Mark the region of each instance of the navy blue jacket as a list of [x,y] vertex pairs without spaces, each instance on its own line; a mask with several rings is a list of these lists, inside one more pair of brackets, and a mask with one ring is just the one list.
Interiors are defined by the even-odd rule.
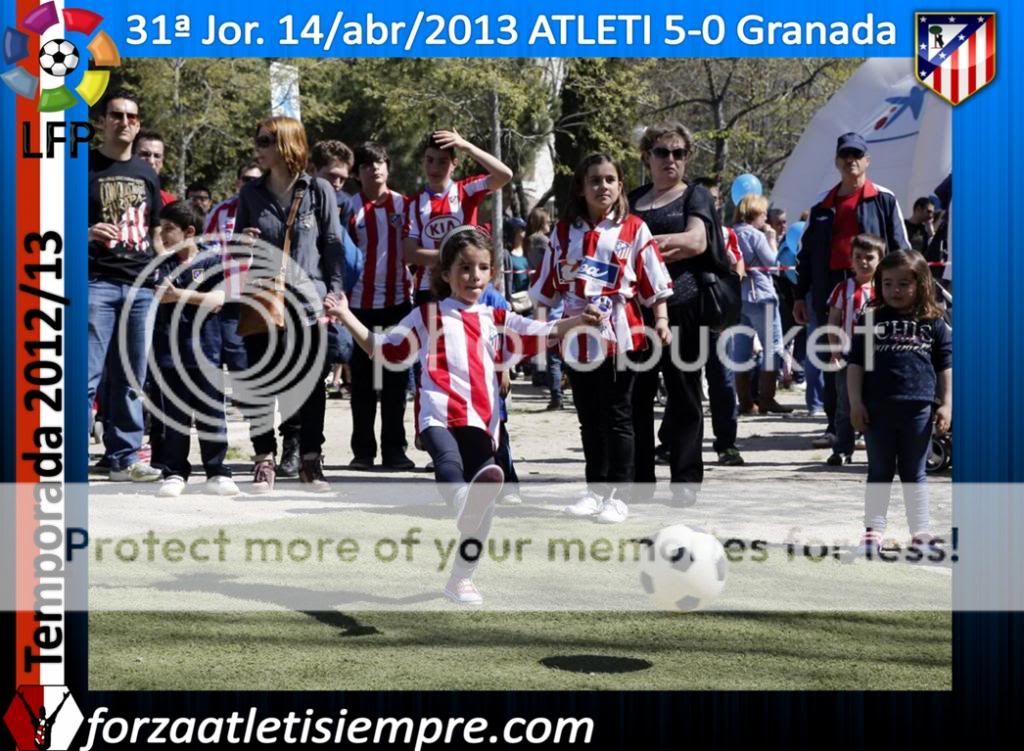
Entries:
[[[823,199],[811,209],[805,230],[801,238],[797,264],[796,300],[803,300],[807,292],[811,292],[812,307],[821,323],[827,319],[827,305],[832,286],[830,282],[830,266],[832,231],[835,218],[835,200],[840,186],[836,185]],[[889,252],[910,248],[905,233],[904,221],[895,195],[888,189],[866,180],[861,200],[856,209],[860,231],[878,236],[884,241]]]

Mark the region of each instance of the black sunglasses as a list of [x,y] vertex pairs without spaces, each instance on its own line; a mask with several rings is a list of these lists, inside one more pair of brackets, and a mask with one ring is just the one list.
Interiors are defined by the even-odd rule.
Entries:
[[839,152],[838,156],[843,159],[853,158],[858,160],[864,156],[864,152],[854,149],[844,149]]
[[266,148],[275,144],[276,140],[276,136],[272,134],[260,134],[255,139],[255,143],[257,147]]
[[240,179],[243,184],[247,184],[256,180],[259,179],[257,176],[247,175],[243,175]]
[[684,159],[689,153],[687,149],[681,148],[670,150],[664,147],[655,147],[651,149],[651,153],[659,159],[666,159],[671,155],[675,160],[680,161]]

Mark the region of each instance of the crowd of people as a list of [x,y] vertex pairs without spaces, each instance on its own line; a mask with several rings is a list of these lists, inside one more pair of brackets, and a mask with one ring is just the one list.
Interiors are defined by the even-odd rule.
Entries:
[[[829,424],[818,442],[833,448],[828,465],[848,464],[863,433],[869,461],[863,549],[869,554],[884,534],[889,485],[897,472],[903,482],[911,531],[917,541],[930,534],[924,469],[932,433],[951,426],[951,337],[925,256],[938,232],[933,199],[920,199],[906,224],[893,193],[868,179],[869,147],[856,132],[839,136],[834,158],[840,182],[811,208],[800,241],[790,242],[785,213],[754,192],[739,198],[731,224],[725,225],[718,181],[686,174],[696,145],[689,129],[677,124],[647,128],[638,149],[651,182],[627,193],[622,164],[602,153],[581,160],[557,221],[542,207],[505,220],[504,244],[485,232],[479,206],[514,177],[510,167],[450,129],[428,133],[421,146],[422,189],[409,195],[389,184],[391,159],[384,144],[308,143],[301,123],[286,116],[267,117],[252,127],[255,158],[237,167],[236,194],[214,205],[210,188],[196,181],[179,201],[159,186],[165,146],[160,134],[143,130],[139,101],[120,91],[100,105],[102,144],[91,153],[89,184],[89,402],[104,419],[102,468],[114,481],[159,482],[157,496],[176,497],[188,483],[191,427],[197,429],[207,492],[230,496],[241,492],[226,463],[226,393],[247,419],[253,451],[251,493],[272,493],[279,477],[297,476],[305,490],[330,491],[323,464],[326,394],[352,394],[351,469],[412,469],[404,421],[409,393],[414,402],[414,442],[431,456],[433,475],[464,540],[486,538],[497,498],[519,501],[503,402],[512,376],[522,370],[550,389],[549,410],[563,409],[563,372],[573,393],[585,464],[586,493],[565,508],[565,514],[616,524],[653,494],[658,456],[668,463],[673,505],[696,504],[704,473],[703,373],[707,380],[716,455],[723,466],[742,465],[736,429],[741,415],[792,412],[777,400],[777,388],[800,385],[809,415],[825,410]],[[451,600],[470,605],[483,599],[471,580],[475,562],[459,561],[444,591]],[[269,379],[279,387],[260,401],[242,386],[246,379]],[[668,398],[656,441],[654,403],[659,388]],[[144,394],[150,406],[150,458],[142,456],[145,428]],[[824,362],[815,355],[819,327],[827,332]],[[792,322],[802,329],[793,347],[782,334]],[[374,428],[378,404],[382,415],[379,442]],[[470,176],[455,179],[464,160]]]

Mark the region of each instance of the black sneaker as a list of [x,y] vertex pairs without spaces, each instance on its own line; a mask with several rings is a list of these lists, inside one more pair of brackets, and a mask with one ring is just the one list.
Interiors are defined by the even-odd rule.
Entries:
[[276,476],[279,478],[293,478],[299,475],[301,460],[299,440],[285,440],[282,452],[281,460],[276,467]]
[[837,453],[833,453],[826,461],[827,465],[832,466],[841,466],[845,464],[852,464],[852,455],[845,455]]
[[348,466],[349,469],[364,471],[372,470],[374,467],[374,459],[371,457],[362,457],[356,456],[351,461]]
[[393,456],[383,458],[382,465],[387,469],[395,471],[408,471],[416,469],[415,463],[402,452]]
[[745,463],[738,449],[734,447],[731,447],[726,449],[718,454],[718,464],[726,466],[743,466]]
[[546,407],[546,411],[554,411],[563,409],[563,402],[561,398],[556,397],[552,397]]

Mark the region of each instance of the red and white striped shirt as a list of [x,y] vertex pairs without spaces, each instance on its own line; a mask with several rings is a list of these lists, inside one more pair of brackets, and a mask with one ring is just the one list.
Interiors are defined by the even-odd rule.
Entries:
[[229,245],[233,237],[239,198],[237,194],[214,206],[206,216],[204,234],[216,236],[220,246],[224,271],[224,288],[226,299],[232,300],[240,297],[244,280],[244,275],[250,264],[250,258],[238,258],[229,253]]
[[841,311],[840,325],[846,333],[846,345],[843,354],[849,353],[849,342],[852,341],[854,324],[874,297],[874,289],[871,282],[859,286],[854,278],[849,278],[837,284],[833,289],[828,302],[829,307],[837,309]]
[[416,423],[419,433],[431,427],[451,428],[468,426],[487,430],[496,447],[500,420],[499,362],[512,363],[538,353],[556,326],[556,322],[542,322],[481,304],[470,305],[448,296],[440,302],[417,306],[386,334],[373,334],[374,352],[388,363],[405,366],[418,359],[422,369],[416,400]]
[[[465,224],[477,225],[477,213],[481,203],[492,192],[488,185],[489,175],[483,174],[451,182],[442,193],[433,193],[427,188],[410,200],[404,236],[415,239],[420,247],[427,249],[438,249],[446,235],[455,227]],[[430,269],[421,267],[416,274],[415,290],[430,290]]]
[[406,197],[396,192],[388,190],[382,203],[377,204],[362,193],[352,196],[350,203],[351,209],[348,231],[364,255],[363,272],[349,295],[352,307],[356,309],[380,309],[407,303],[410,298],[410,276],[405,262],[401,245],[406,217]]
[[725,239],[726,249],[734,261],[734,265],[739,263],[743,258],[742,252],[739,247],[738,237],[734,229],[723,225],[722,229]]
[[620,347],[624,351],[637,351],[644,348],[646,340],[638,303],[652,308],[657,301],[671,297],[671,278],[649,228],[638,216],[628,215],[622,222],[606,219],[595,226],[581,219],[571,224],[560,220],[551,236],[549,246],[530,291],[531,297],[540,304],[553,307],[561,297],[565,303],[564,317],[576,316],[590,303],[600,303],[600,297],[608,298],[611,303],[610,315],[601,328],[601,338],[583,333],[564,338],[562,344],[563,358],[577,362],[590,362],[615,353]]

